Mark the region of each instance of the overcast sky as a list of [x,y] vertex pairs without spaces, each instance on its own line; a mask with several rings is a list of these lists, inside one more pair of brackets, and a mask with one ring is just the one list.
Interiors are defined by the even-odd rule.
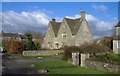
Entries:
[[78,18],[80,17],[80,13],[81,11],[85,11],[86,13],[86,18],[92,31],[94,35],[94,37],[99,37],[107,35],[111,35],[115,25],[117,23],[118,19],[118,3],[116,2],[3,2],[2,5],[2,12],[0,12],[0,15],[2,15],[2,24],[3,28],[2,28],[4,32],[8,32],[15,33],[20,32],[18,33],[23,33],[27,31],[31,31],[40,32],[44,33],[45,32],[49,21],[53,18],[54,18],[58,21],[60,21],[65,17],[73,19]]

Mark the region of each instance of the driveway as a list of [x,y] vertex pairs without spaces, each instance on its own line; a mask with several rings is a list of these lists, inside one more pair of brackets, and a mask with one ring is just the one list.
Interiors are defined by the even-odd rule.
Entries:
[[4,67],[8,69],[6,70],[3,69],[3,74],[38,74],[38,73],[35,68],[31,67],[30,68],[30,64],[29,66],[28,63],[35,62],[42,62],[52,60],[59,60],[63,58],[60,56],[54,56],[47,58],[40,59],[36,58],[28,59],[21,57],[8,55],[4,54],[3,56],[2,54],[2,63],[6,66]]

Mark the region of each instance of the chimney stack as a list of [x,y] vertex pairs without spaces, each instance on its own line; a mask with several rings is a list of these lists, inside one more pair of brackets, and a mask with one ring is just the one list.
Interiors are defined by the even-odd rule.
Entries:
[[85,11],[82,11],[81,14],[81,18],[84,19],[85,19],[85,15],[86,15]]
[[52,21],[53,22],[55,22],[57,20],[53,18]]

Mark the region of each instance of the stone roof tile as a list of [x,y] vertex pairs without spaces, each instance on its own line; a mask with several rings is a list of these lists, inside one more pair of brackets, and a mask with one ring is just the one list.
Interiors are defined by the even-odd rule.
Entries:
[[51,24],[55,35],[57,37],[58,32],[61,25],[61,22],[56,22],[50,21]]
[[75,19],[71,19],[65,18],[66,21],[71,31],[72,35],[76,35],[82,22],[81,18]]

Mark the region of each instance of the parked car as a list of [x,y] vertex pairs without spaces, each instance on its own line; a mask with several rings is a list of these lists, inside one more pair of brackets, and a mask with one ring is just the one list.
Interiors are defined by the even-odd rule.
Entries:
[[0,52],[2,53],[4,50],[4,48],[0,46]]

